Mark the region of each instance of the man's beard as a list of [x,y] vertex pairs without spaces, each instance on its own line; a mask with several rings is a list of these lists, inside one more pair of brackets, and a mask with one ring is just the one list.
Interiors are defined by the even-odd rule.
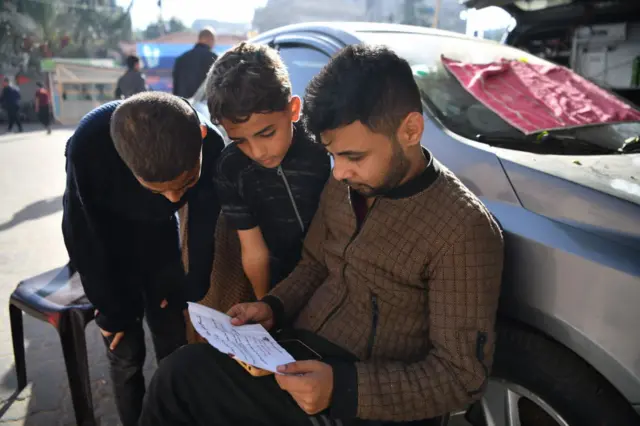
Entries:
[[348,185],[363,196],[369,198],[383,196],[399,186],[409,171],[410,167],[410,163],[399,143],[394,140],[392,156],[387,169],[388,171],[383,181],[379,186],[375,187],[365,184],[357,183],[353,183],[347,180],[343,181]]

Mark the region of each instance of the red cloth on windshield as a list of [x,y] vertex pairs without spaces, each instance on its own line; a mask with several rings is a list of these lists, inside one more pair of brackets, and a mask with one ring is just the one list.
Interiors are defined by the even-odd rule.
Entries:
[[611,94],[565,67],[550,65],[533,64],[515,60],[506,60],[485,64],[463,63],[443,56],[442,61],[445,66],[471,95],[510,124],[526,134],[555,129],[594,124],[623,122],[640,120],[640,112]]

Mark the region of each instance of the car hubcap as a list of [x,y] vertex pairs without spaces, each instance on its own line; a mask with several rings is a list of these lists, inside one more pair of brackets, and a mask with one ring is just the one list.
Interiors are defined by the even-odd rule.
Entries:
[[483,412],[487,426],[569,426],[568,422],[561,417],[552,407],[541,398],[522,386],[504,380],[492,378],[489,383],[486,392],[481,401]]

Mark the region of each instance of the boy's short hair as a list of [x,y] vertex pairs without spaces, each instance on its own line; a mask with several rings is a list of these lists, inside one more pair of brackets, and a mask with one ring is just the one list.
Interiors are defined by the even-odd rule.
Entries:
[[291,84],[287,70],[277,51],[267,46],[243,42],[223,54],[214,64],[208,74],[205,87],[207,102],[212,121],[218,125],[223,118],[236,123],[246,122],[252,114],[284,111],[291,98]]
[[173,180],[183,173],[193,169],[199,162],[202,145],[202,137],[199,118],[195,111],[184,99],[162,92],[145,92],[133,96],[122,102],[113,113],[110,124],[110,132],[116,149],[121,158],[136,176],[148,182],[165,182]]
[[400,125],[409,113],[423,111],[419,88],[414,80],[412,70],[408,62],[386,47],[361,45],[350,45],[342,50],[315,76],[307,87],[304,101],[305,109],[305,121],[308,129],[317,137],[322,133],[359,121],[373,131],[394,138]]

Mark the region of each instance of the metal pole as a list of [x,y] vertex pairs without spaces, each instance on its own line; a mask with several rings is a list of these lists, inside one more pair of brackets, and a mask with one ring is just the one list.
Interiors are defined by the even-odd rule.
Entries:
[[441,0],[436,0],[435,5],[434,17],[432,27],[434,28],[438,28],[438,22],[440,10],[441,2]]
[[162,14],[162,0],[158,0],[157,4],[158,6],[158,24],[160,35],[164,35],[166,31],[165,32],[165,27]]

